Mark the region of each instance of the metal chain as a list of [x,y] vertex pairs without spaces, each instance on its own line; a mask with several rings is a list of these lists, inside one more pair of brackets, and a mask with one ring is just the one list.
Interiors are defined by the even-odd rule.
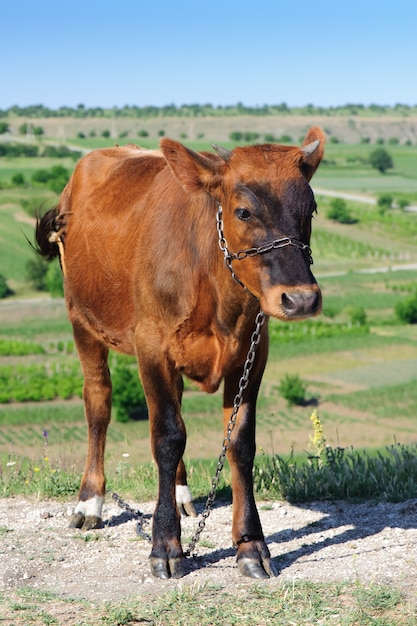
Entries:
[[205,527],[207,518],[209,517],[216,495],[221,473],[223,469],[227,451],[230,444],[232,434],[236,425],[237,415],[243,400],[243,393],[247,386],[249,381],[249,375],[252,369],[255,359],[256,349],[260,340],[261,329],[265,321],[266,317],[264,312],[260,309],[255,322],[256,326],[251,338],[251,343],[244,366],[242,376],[239,382],[239,389],[237,394],[234,399],[233,409],[228,424],[226,434],[223,440],[222,450],[219,456],[216,469],[215,474],[212,480],[212,486],[207,498],[205,507],[200,520],[196,531],[192,538],[187,551],[183,555],[190,556],[194,549]]
[[[215,473],[211,483],[211,489],[207,497],[206,504],[195,532],[190,542],[188,549],[184,552],[184,556],[189,557],[194,550],[206,525],[206,521],[210,514],[216,497],[216,493],[225,461],[227,452],[236,423],[238,411],[243,401],[243,393],[249,382],[249,376],[255,360],[256,350],[260,340],[261,330],[266,318],[265,314],[261,309],[257,315],[255,322],[255,329],[251,337],[251,342],[243,369],[242,375],[240,379],[238,392],[235,397],[232,412],[227,426],[227,430],[222,445],[222,449],[218,459]],[[112,497],[118,505],[121,508],[129,513],[138,520],[136,526],[136,533],[145,540],[152,541],[151,535],[144,530],[145,514],[139,510],[131,508],[117,493],[112,492]]]
[[308,257],[310,265],[313,264],[312,251],[309,245],[302,242],[297,239],[289,237],[284,237],[262,245],[239,251],[235,253],[229,251],[227,241],[224,235],[222,215],[222,206],[218,202],[217,219],[217,227],[219,238],[219,246],[224,255],[226,265],[232,273],[234,279],[248,291],[241,281],[237,277],[234,272],[231,265],[232,260],[242,260],[246,258],[264,254],[274,250],[288,246],[292,246],[296,247],[305,253]]
[[[189,557],[195,549],[202,533],[205,528],[206,522],[210,514],[216,497],[216,493],[226,458],[227,452],[236,423],[239,409],[243,401],[243,394],[249,383],[249,376],[255,360],[256,350],[260,340],[261,330],[266,318],[265,313],[260,309],[255,320],[255,329],[251,337],[251,341],[239,383],[238,392],[235,397],[232,411],[222,445],[222,449],[218,459],[215,473],[212,479],[211,489],[207,497],[206,503],[196,530],[190,542],[188,549],[184,552],[184,556]],[[223,231],[222,207],[219,202],[216,219],[219,238],[219,246],[224,255],[225,264],[231,272],[233,278],[244,290],[257,299],[238,278],[233,270],[231,263],[233,259],[241,260],[247,256],[254,256],[287,245],[295,245],[303,250],[307,250],[311,257],[311,249],[305,244],[288,238],[284,238],[262,246],[231,254],[228,249],[227,241]],[[143,530],[144,518],[144,513],[131,507],[117,494],[113,492],[112,497],[120,507],[138,519],[136,530],[137,534],[147,540],[152,541],[152,536]]]
[[144,530],[143,526],[145,522],[145,513],[141,512],[140,510],[134,509],[127,504],[116,492],[112,492],[112,498],[118,505],[122,509],[129,513],[138,520],[136,524],[136,533],[142,538],[149,541],[153,541],[151,535]]

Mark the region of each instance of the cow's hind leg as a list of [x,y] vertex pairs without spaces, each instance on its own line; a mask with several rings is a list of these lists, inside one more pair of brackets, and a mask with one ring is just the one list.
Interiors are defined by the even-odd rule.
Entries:
[[187,474],[183,460],[181,459],[178,466],[176,474],[176,501],[180,512],[186,516],[196,517],[197,515],[190,490],[187,483]]
[[86,417],[88,425],[88,449],[86,463],[79,494],[79,499],[69,526],[87,530],[100,527],[105,491],[104,458],[106,435],[111,413],[111,384],[109,371],[107,363],[108,355],[108,349],[80,325],[74,324],[74,336],[84,376],[84,382],[83,393]]

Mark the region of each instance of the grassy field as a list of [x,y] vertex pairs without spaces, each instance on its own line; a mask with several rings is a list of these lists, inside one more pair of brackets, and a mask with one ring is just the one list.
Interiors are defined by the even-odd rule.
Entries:
[[[349,273],[342,277],[328,277],[321,280],[326,306],[337,312],[334,318],[323,319],[327,324],[342,323],[349,317],[346,311],[355,301],[365,307],[370,327],[370,333],[316,338],[313,329],[324,321],[316,320],[304,323],[306,334],[291,339],[292,327],[285,327],[285,338],[278,340],[283,324],[272,322],[274,333],[278,331],[278,338],[273,340],[258,405],[258,446],[266,451],[287,454],[293,449],[302,454],[308,447],[310,431],[310,414],[313,406],[318,405],[329,444],[333,445],[375,448],[395,442],[408,443],[415,442],[417,398],[414,382],[417,372],[417,328],[396,323],[392,307],[402,296],[401,285],[406,286],[415,280],[416,272],[403,270],[394,276],[386,273],[368,274]],[[85,451],[86,430],[81,400],[75,398],[68,401],[56,400],[44,403],[0,404],[0,453],[21,454],[33,459],[42,456],[44,444],[43,431],[48,430],[48,456],[55,462],[81,470]],[[70,343],[71,333],[62,301],[41,299],[28,302],[16,300],[0,303],[0,336],[38,342],[47,352],[43,355],[0,357],[0,367],[46,363],[50,369],[55,364],[77,364],[76,355],[56,351],[57,342]],[[186,461],[215,459],[220,450],[221,436],[221,392],[209,397],[191,388],[184,395],[184,412],[189,438]],[[126,424],[115,422],[110,426],[107,459],[109,474],[127,459],[132,466],[150,459],[147,420],[138,420]],[[286,373],[298,374],[308,385],[305,406],[288,408],[278,389],[279,383]]]
[[[357,223],[347,225],[328,220],[326,215],[331,199],[318,194],[319,214],[314,220],[312,245],[315,262],[314,269],[323,289],[324,313],[321,319],[330,324],[347,323],[352,308],[364,307],[370,329],[368,334],[316,338],[310,335],[303,340],[286,341],[282,350],[279,340],[273,342],[259,402],[258,445],[264,449],[288,454],[293,447],[299,454],[308,446],[310,406],[288,408],[278,392],[279,382],[287,372],[297,374],[307,383],[310,402],[319,406],[329,443],[342,446],[377,447],[397,440],[405,443],[414,442],[416,397],[413,391],[413,381],[417,373],[417,334],[414,327],[397,324],[394,313],[395,304],[416,286],[417,269],[399,269],[417,264],[417,214],[396,210],[380,214],[377,206],[349,200],[348,207]],[[77,357],[49,349],[52,343],[72,341],[63,303],[32,292],[25,279],[26,263],[34,255],[24,236],[32,239],[33,219],[22,209],[22,202],[42,204],[46,208],[56,202],[57,196],[44,188],[32,187],[16,188],[9,185],[13,173],[22,172],[28,181],[34,170],[50,167],[57,162],[70,170],[74,163],[69,159],[18,158],[0,160],[0,181],[7,184],[0,191],[0,270],[17,294],[0,303],[0,336],[39,342],[47,350],[44,356],[0,357],[0,368],[42,362],[51,367],[64,363],[77,364]],[[50,454],[57,459],[70,459],[75,468],[82,468],[86,435],[81,400],[74,400],[0,405],[0,452],[11,454],[17,451],[32,458],[43,453],[43,430],[48,430]],[[329,142],[325,160],[314,181],[317,188],[342,190],[371,197],[388,190],[394,197],[406,194],[411,204],[417,196],[416,145],[386,145],[394,160],[394,169],[383,175],[369,169],[365,162],[373,146],[365,143],[348,144]],[[221,433],[221,393],[208,397],[191,390],[184,395],[184,413],[189,435],[188,460],[204,460],[217,456]],[[107,453],[110,468],[114,468],[126,457],[132,464],[150,459],[147,421],[136,421],[127,424],[113,423],[110,429]],[[66,134],[67,143],[90,148],[114,142],[101,137],[80,139]],[[209,148],[210,136],[183,142],[195,148]],[[159,141],[155,138],[139,139],[142,144],[152,147]],[[44,141],[57,139],[52,132]],[[172,127],[173,135],[178,131],[175,120]],[[55,133],[61,135],[55,119]],[[118,143],[132,141],[126,137]]]

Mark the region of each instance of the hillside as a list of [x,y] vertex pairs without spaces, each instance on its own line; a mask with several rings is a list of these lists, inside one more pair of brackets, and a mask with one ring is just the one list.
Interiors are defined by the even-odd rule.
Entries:
[[395,137],[401,143],[409,142],[417,144],[417,115],[401,116],[389,115],[369,117],[361,116],[315,115],[283,115],[260,116],[252,115],[189,117],[181,116],[137,118],[129,117],[101,117],[95,118],[57,117],[39,118],[11,117],[7,118],[11,131],[10,138],[19,136],[19,128],[26,122],[34,126],[43,127],[45,137],[58,139],[64,141],[75,137],[82,132],[86,137],[94,133],[98,136],[104,131],[109,131],[112,139],[121,137],[138,141],[138,133],[145,131],[150,139],[158,139],[162,133],[173,138],[192,141],[203,140],[227,143],[231,132],[236,131],[258,133],[261,139],[267,133],[279,139],[282,135],[288,135],[293,143],[297,143],[311,125],[322,126],[330,138],[334,138],[343,143],[359,143],[368,138],[372,144],[378,139],[390,140]]

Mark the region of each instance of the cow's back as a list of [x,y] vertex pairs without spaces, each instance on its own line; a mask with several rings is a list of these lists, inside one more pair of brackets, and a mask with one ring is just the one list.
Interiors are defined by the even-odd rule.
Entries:
[[70,180],[62,195],[59,210],[60,214],[66,215],[65,244],[65,291],[71,319],[77,318],[80,322],[94,328],[108,344],[124,352],[134,353],[134,319],[135,302],[134,298],[135,252],[141,237],[145,237],[141,228],[141,212],[147,209],[146,197],[157,174],[166,167],[166,162],[161,152],[141,149],[133,146],[92,151],[78,163]]

